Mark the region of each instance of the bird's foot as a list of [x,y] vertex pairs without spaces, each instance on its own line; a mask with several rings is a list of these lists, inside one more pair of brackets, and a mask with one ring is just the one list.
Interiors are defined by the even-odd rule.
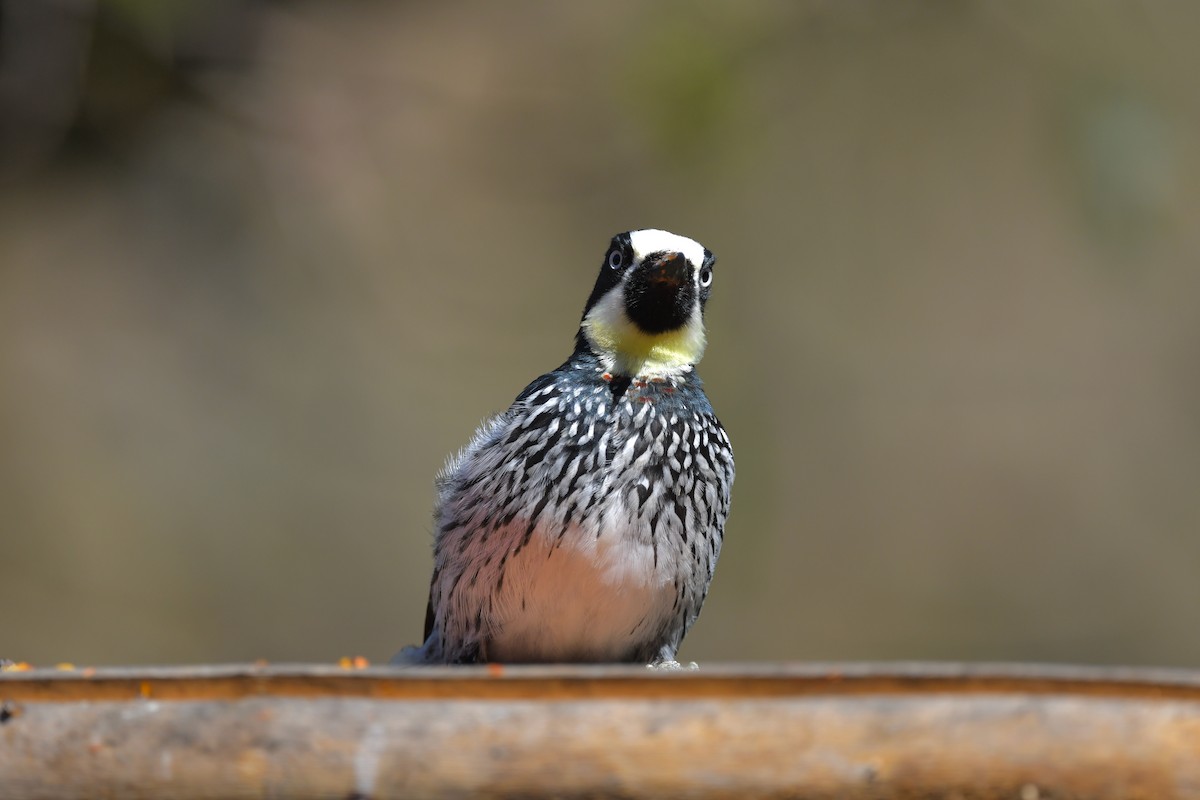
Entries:
[[647,668],[653,670],[671,671],[694,670],[699,670],[699,665],[695,662],[688,662],[685,664],[675,660],[668,660],[647,664]]

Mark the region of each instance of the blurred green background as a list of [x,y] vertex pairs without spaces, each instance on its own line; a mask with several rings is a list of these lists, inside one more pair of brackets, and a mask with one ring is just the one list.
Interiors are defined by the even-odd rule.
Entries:
[[1200,664],[1200,91],[1200,5],[1179,3],[901,2],[448,3],[0,1],[0,655],[44,664],[324,660],[357,653],[379,661],[420,636],[430,567],[432,476],[484,416],[504,408],[527,381],[564,359],[610,235],[624,229],[661,226],[699,239],[720,256],[703,375],[737,450],[738,476],[725,550],[704,614],[683,648],[687,659],[973,659]]

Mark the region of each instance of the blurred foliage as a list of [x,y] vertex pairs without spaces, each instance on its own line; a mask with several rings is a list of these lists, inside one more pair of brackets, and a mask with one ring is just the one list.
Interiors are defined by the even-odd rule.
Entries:
[[703,376],[736,447],[739,471],[725,550],[709,602],[683,653],[690,659],[988,659],[1200,664],[1191,612],[1200,602],[1200,376],[1200,269],[1200,135],[1194,86],[1197,9],[1182,4],[753,2],[546,4],[66,0],[0,3],[0,599],[0,655],[44,663],[329,659],[360,652],[378,661],[420,634],[427,587],[433,474],[483,417],[506,406],[528,380],[563,360],[607,240],[615,231],[656,225],[699,238],[720,256]]
[[627,103],[626,113],[648,132],[654,160],[677,169],[677,174],[695,169],[705,176],[750,145],[756,122],[762,124],[762,115],[752,104],[748,72],[753,63],[753,51],[765,34],[764,25],[753,7],[739,8],[722,4],[674,2],[650,7],[640,25],[634,26],[621,44],[621,95]]

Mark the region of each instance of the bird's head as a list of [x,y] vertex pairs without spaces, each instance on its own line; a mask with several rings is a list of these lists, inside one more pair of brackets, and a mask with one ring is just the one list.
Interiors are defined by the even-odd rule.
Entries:
[[687,370],[701,359],[706,343],[703,313],[712,286],[715,256],[697,241],[661,230],[647,229],[618,234],[613,238],[585,308],[577,340],[579,346],[591,349],[612,373],[625,375],[670,374]]

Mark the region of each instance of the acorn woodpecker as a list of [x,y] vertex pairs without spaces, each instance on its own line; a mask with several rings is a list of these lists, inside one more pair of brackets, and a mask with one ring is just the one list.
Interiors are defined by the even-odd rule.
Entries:
[[695,368],[705,349],[704,309],[713,285],[715,256],[695,240],[649,228],[613,237],[576,333],[574,353],[559,367],[529,383],[507,410],[482,424],[466,447],[451,459],[436,480],[434,563],[423,645],[405,648],[394,660],[399,663],[552,662],[634,662],[673,665],[681,641],[700,613],[720,552],[735,473],[731,444],[703,389]]

